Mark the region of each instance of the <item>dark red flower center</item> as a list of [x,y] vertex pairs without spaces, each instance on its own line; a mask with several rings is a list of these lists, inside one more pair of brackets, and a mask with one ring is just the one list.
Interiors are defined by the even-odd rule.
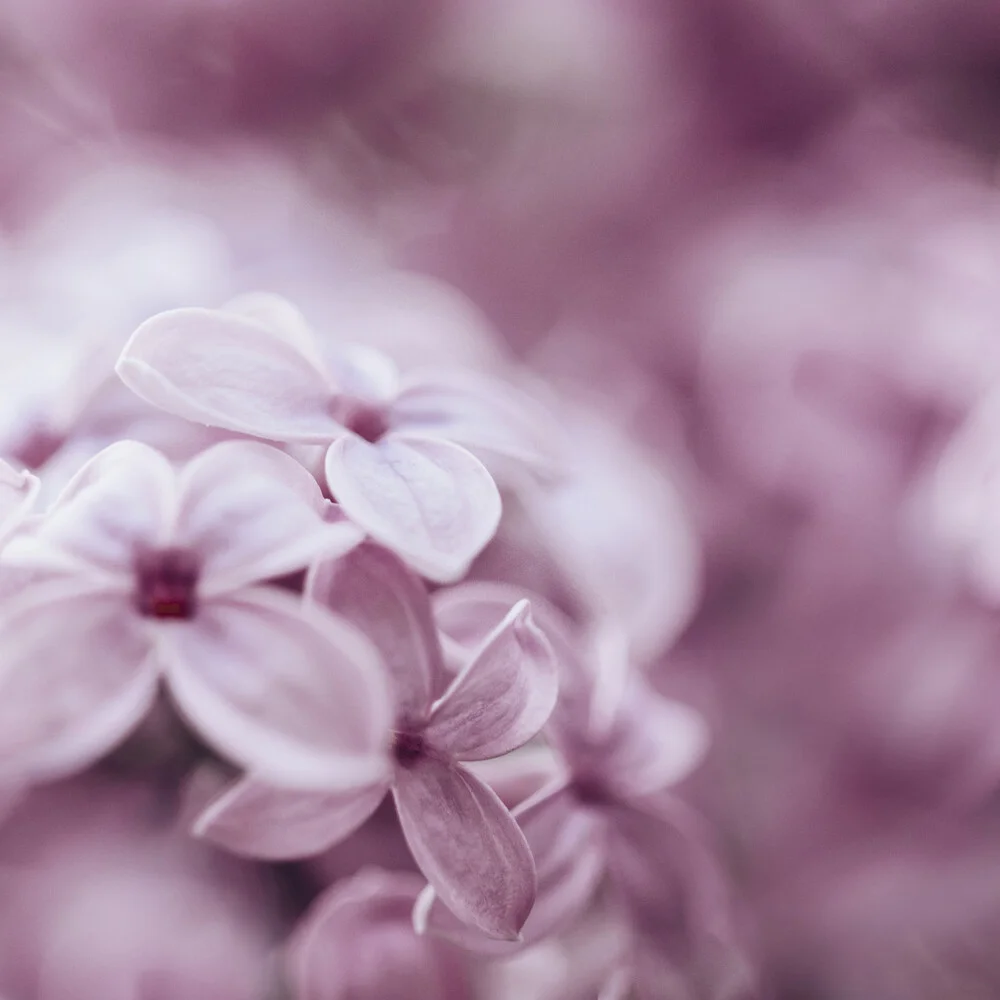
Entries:
[[198,558],[188,550],[173,548],[143,552],[137,557],[135,566],[136,578],[135,603],[142,616],[166,620],[187,620],[194,616],[197,605],[197,586],[200,568]]
[[419,733],[397,732],[395,735],[392,750],[393,755],[396,761],[401,767],[408,768],[412,767],[426,754],[427,746],[424,737]]
[[42,426],[37,426],[30,430],[12,451],[11,456],[30,470],[38,470],[55,455],[65,442],[65,437]]
[[571,788],[576,798],[583,806],[598,806],[605,805],[612,801],[614,797],[604,782],[596,776],[590,775],[579,775],[574,778]]
[[384,412],[381,408],[367,404],[357,404],[352,409],[346,421],[346,426],[357,435],[370,443],[376,443],[389,429],[388,421]]

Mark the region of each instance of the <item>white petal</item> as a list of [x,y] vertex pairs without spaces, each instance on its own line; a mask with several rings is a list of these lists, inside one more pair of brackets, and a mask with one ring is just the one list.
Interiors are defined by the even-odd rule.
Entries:
[[204,602],[192,622],[166,622],[160,631],[170,690],[189,721],[222,753],[269,783],[289,788],[338,789],[352,788],[383,778],[387,767],[386,746],[391,718],[389,695],[375,649],[357,629],[332,614],[303,606],[289,595],[262,588],[253,588]]
[[498,490],[485,467],[467,451],[450,443],[391,434],[372,445],[350,434],[335,442],[327,455],[326,474],[331,491],[351,519],[423,575],[438,582],[450,582],[460,577],[496,532],[502,507]]
[[216,445],[195,458],[182,473],[176,544],[190,547],[202,559],[201,593],[210,595],[292,572],[322,557],[342,554],[362,541],[364,532],[344,519],[330,524],[324,518],[326,503],[317,483],[299,463],[276,448],[258,442],[238,441]]
[[121,441],[105,449],[86,464],[64,489],[49,512],[30,533],[30,538],[14,550],[19,565],[30,563],[29,551],[33,551],[40,566],[88,567],[108,576],[131,577],[135,554],[139,549],[165,546],[170,542],[176,511],[176,478],[170,463],[156,450],[134,441]]
[[73,580],[35,585],[4,608],[0,624],[0,772],[40,779],[64,775],[88,766],[120,742],[147,713],[155,696],[158,675],[151,656],[152,646],[144,622],[133,613],[125,596],[84,587]]
[[273,860],[297,859],[318,854],[346,837],[371,816],[389,789],[386,781],[338,792],[319,792],[279,789],[249,777],[237,782],[208,805],[193,824],[192,833],[232,852],[249,857]]
[[283,334],[247,317],[219,310],[188,308],[164,312],[143,323],[134,333],[117,364],[118,374],[131,389],[152,404],[190,420],[272,440],[310,442],[330,441],[344,431],[329,413],[334,390],[325,371]]

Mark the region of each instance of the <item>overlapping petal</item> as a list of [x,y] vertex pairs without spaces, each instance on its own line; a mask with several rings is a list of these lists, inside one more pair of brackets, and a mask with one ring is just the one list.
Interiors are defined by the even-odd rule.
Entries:
[[275,448],[258,442],[238,441],[219,444],[203,452],[186,467],[180,478],[181,494],[175,542],[199,553],[202,573],[200,589],[203,594],[216,593],[293,571],[323,556],[336,556],[360,543],[364,533],[347,521],[328,523],[324,520],[324,501],[317,483],[297,461]]
[[[637,946],[677,973],[681,981],[705,983],[711,995],[731,995],[721,990],[719,984],[743,981],[743,990],[747,987],[746,960],[732,920],[732,912],[725,877],[706,840],[706,831],[695,813],[677,801],[663,795],[638,807],[618,805],[609,814],[609,869],[616,896],[629,917]],[[667,995],[654,990],[655,978],[647,982],[651,998]],[[749,995],[735,989],[733,995]]]
[[305,792],[277,788],[247,776],[222,793],[203,810],[192,826],[193,833],[235,853],[255,858],[281,860],[307,857],[321,852],[349,835],[372,814],[388,790],[388,782],[377,782],[338,792]]
[[374,643],[392,680],[397,716],[414,720],[423,719],[442,684],[443,666],[429,599],[423,583],[388,550],[366,542],[340,559],[323,561],[314,567],[307,583],[307,594],[310,599],[343,616],[360,628]]
[[474,760],[499,756],[524,744],[538,732],[552,713],[558,694],[558,672],[555,656],[544,635],[532,621],[529,603],[522,599],[508,614],[434,707],[426,734],[431,743],[460,759]]
[[107,447],[85,465],[64,489],[49,512],[23,541],[19,539],[4,557],[24,566],[89,571],[104,576],[123,577],[131,572],[134,554],[137,549],[167,545],[173,528],[176,509],[176,478],[170,463],[156,450],[134,441],[123,441]]
[[289,300],[277,294],[265,292],[251,292],[239,295],[227,302],[221,311],[249,319],[266,328],[272,335],[282,338],[299,353],[310,361],[317,370],[325,371],[325,362],[319,340],[300,310]]
[[414,922],[418,931],[444,935],[471,950],[485,954],[502,955],[538,942],[560,930],[583,912],[605,870],[607,851],[606,832],[603,819],[594,812],[581,808],[571,788],[562,783],[543,789],[513,811],[532,852],[537,872],[537,893],[535,903],[522,929],[520,942],[498,941],[461,922],[444,906],[431,885],[424,890],[414,909]]
[[696,710],[682,703],[661,697],[649,688],[641,678],[633,676],[607,740],[601,742],[604,772],[624,796],[641,796],[658,793],[683,779],[700,764],[709,748],[710,734],[706,722]]
[[169,687],[183,712],[210,743],[263,780],[281,786],[330,790],[352,788],[383,778],[386,769],[384,745],[390,721],[389,696],[375,649],[356,628],[321,609],[305,609],[289,595],[262,589],[251,589],[203,604],[193,621],[171,623],[160,631]]
[[470,657],[486,640],[517,602],[525,598],[530,601],[532,616],[552,646],[560,661],[578,664],[579,654],[574,645],[571,625],[567,618],[544,598],[514,585],[482,581],[467,581],[457,586],[439,590],[433,596],[434,617],[442,637],[451,645]]
[[447,908],[460,919],[499,939],[516,939],[529,914],[535,898],[536,878],[531,852],[521,830],[493,791],[457,764],[427,756],[397,771],[393,792],[401,825],[413,857]]
[[4,607],[0,625],[0,771],[6,775],[47,778],[82,769],[105,754],[139,723],[151,706],[156,693],[157,669],[151,658],[152,645],[140,619],[130,613],[124,595],[105,592],[62,579],[54,583],[38,584]]
[[154,405],[193,421],[277,441],[328,442],[344,431],[329,409],[335,392],[318,360],[305,353],[296,340],[248,315],[218,310],[184,308],[161,313],[144,322],[133,334],[115,368],[122,379],[134,392]]
[[331,491],[351,519],[423,575],[440,583],[458,579],[495,533],[501,513],[500,494],[487,469],[465,449],[448,442],[390,433],[374,445],[350,434],[335,441],[327,455],[326,474]]
[[535,398],[511,385],[471,372],[414,373],[406,380],[393,406],[393,416],[399,426],[413,432],[454,442],[468,449],[488,463],[495,458],[510,460],[548,474],[555,472],[559,464],[556,434],[557,421]]
[[422,880],[412,874],[366,869],[344,882],[338,883],[318,900],[294,935],[288,951],[288,976],[299,1000],[357,1000],[362,997],[383,1000],[410,1000],[417,997],[453,1000],[470,1000],[475,995],[458,955],[441,942],[416,936],[410,922],[410,912]]

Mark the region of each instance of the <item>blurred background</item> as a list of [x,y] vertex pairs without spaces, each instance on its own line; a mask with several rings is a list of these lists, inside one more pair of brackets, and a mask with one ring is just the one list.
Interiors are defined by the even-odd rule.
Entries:
[[[535,511],[510,506],[501,534],[473,572],[530,586],[566,607],[593,598],[627,619],[632,652],[659,689],[697,706],[712,727],[712,750],[682,792],[707,818],[731,887],[737,927],[760,994],[782,1000],[967,1000],[1000,997],[1000,234],[1000,3],[978,0],[6,0],[0,8],[0,442],[6,455],[61,481],[70,468],[139,419],[156,443],[156,418],[101,383],[126,336],[154,311],[180,305],[218,306],[235,294],[261,288],[291,297],[318,329],[388,349],[404,367],[440,361],[486,371],[515,371],[559,410],[578,474],[573,488]],[[79,998],[79,942],[64,869],[93,880],[115,843],[136,863],[97,890],[121,925],[152,912],[171,936],[197,914],[219,939],[203,948],[247,975],[203,996],[250,997],[287,902],[271,884],[204,860],[194,847],[140,837],[116,811],[101,811],[71,848],[59,840],[84,791],[72,787],[21,810],[0,842],[0,984],[19,997]],[[28,922],[57,910],[64,941],[42,987],[17,977]],[[525,972],[490,995],[513,998],[594,996]],[[337,856],[313,866],[317,879],[357,867]],[[26,844],[39,871],[61,873],[24,883]],[[149,980],[142,1000],[182,995]],[[169,881],[177,913],[162,905],[157,879]]]

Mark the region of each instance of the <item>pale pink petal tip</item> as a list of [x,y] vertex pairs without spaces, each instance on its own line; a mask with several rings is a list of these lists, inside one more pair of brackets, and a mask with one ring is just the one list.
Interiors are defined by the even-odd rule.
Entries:
[[272,440],[295,442],[328,442],[344,430],[329,411],[334,391],[316,358],[307,352],[299,340],[260,321],[260,315],[188,307],[162,313],[144,322],[132,335],[115,368],[124,383],[146,401],[184,419]]
[[499,756],[519,747],[536,735],[554,710],[558,693],[558,669],[552,647],[533,621],[528,602],[522,599],[488,638],[478,653],[434,707],[428,729],[428,739],[460,759],[474,760]]

